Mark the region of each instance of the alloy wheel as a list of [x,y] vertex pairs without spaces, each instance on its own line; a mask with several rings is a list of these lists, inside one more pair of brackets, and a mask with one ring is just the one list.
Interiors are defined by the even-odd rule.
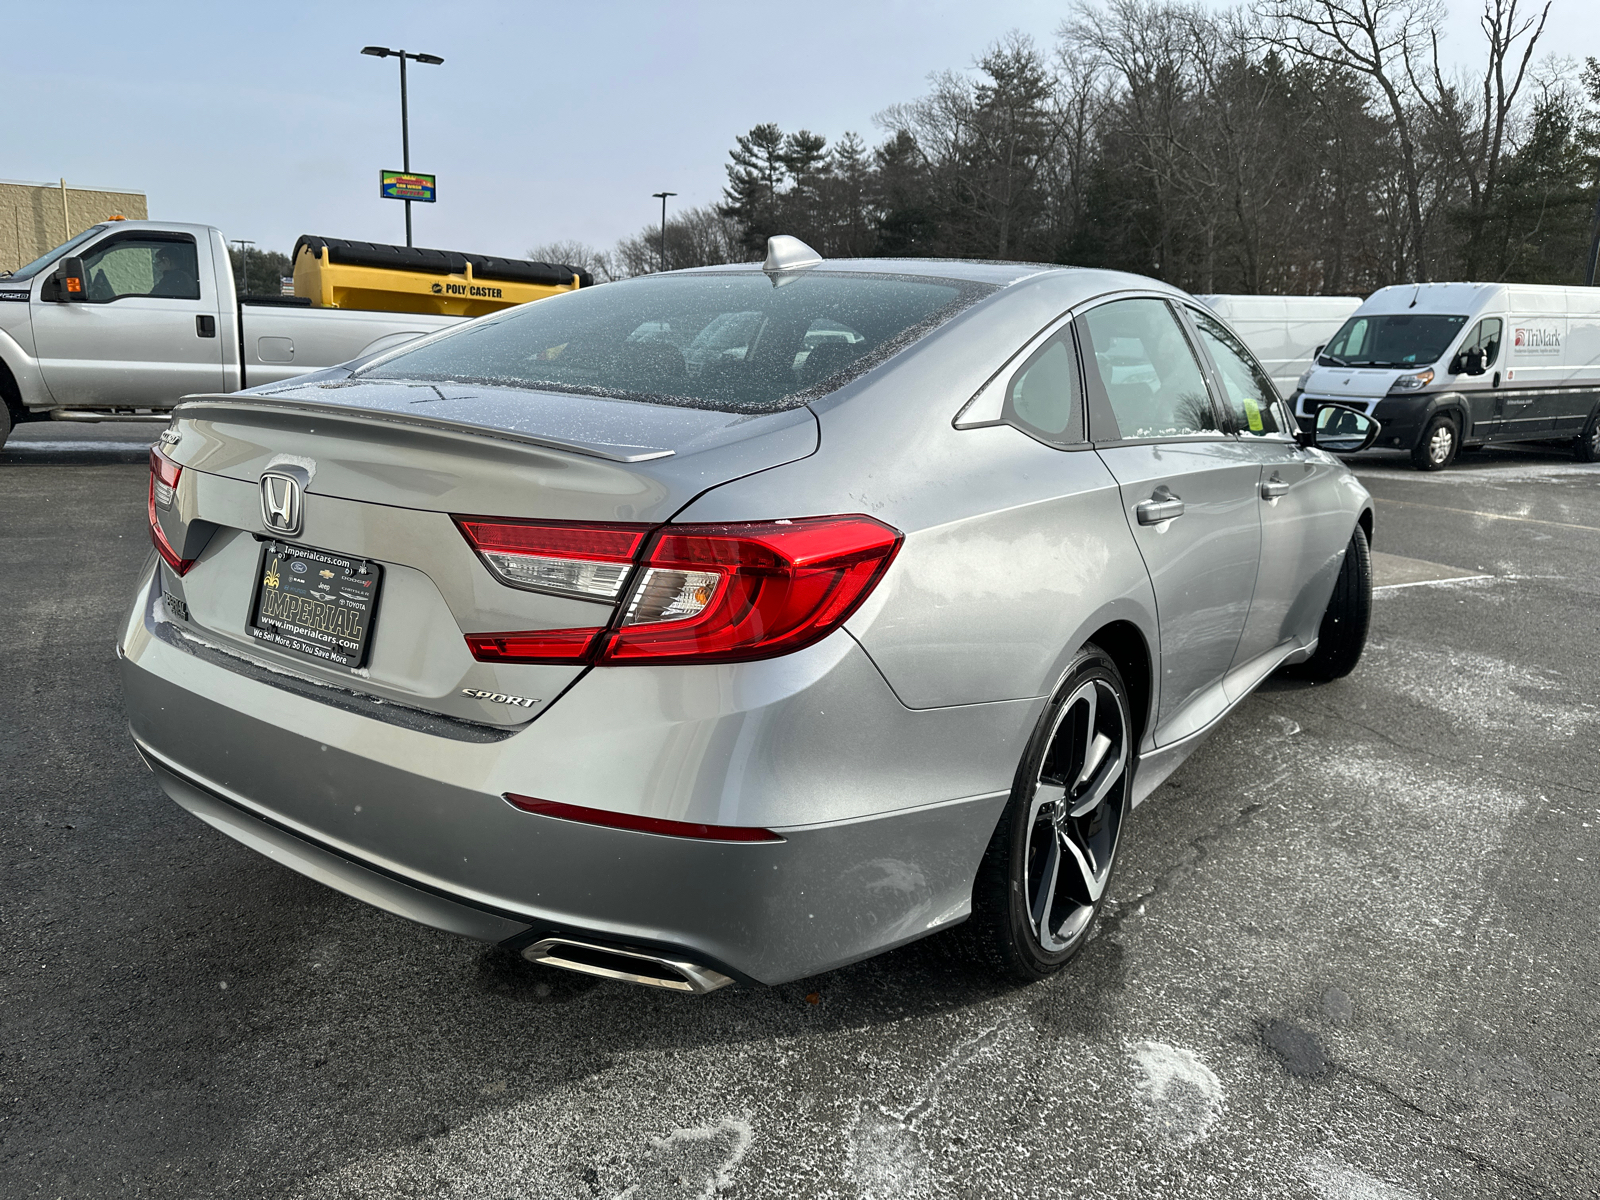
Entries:
[[1436,464],[1444,464],[1449,458],[1454,445],[1455,435],[1453,426],[1447,421],[1443,421],[1436,428],[1429,439],[1428,452],[1430,460]]
[[1094,916],[1111,873],[1128,798],[1130,751],[1127,720],[1123,702],[1108,679],[1091,679],[1079,685],[1062,707],[1035,784],[1028,812],[1023,884],[1031,930],[1041,949],[1052,954],[1066,950],[1084,933]]

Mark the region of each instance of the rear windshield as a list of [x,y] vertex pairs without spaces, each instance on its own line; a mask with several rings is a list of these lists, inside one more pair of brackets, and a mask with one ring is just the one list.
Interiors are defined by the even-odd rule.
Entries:
[[1464,315],[1407,314],[1403,315],[1361,315],[1350,318],[1327,345],[1318,358],[1319,365],[1400,368],[1434,363],[1441,357],[1459,332],[1466,319]]
[[812,270],[775,281],[759,271],[653,276],[588,288],[486,317],[410,350],[404,348],[356,372],[360,378],[451,382],[564,391],[742,412],[795,407],[869,369],[994,290],[993,286],[959,280]]

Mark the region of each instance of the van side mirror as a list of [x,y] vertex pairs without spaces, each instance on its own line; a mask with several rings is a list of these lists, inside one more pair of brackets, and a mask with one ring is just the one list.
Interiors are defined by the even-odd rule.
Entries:
[[1370,448],[1375,442],[1381,431],[1381,423],[1367,415],[1345,405],[1329,404],[1318,408],[1313,437],[1315,447],[1337,454],[1354,454]]
[[1450,374],[1465,374],[1469,376],[1480,376],[1486,372],[1484,348],[1474,346],[1458,352],[1451,361]]
[[77,256],[70,256],[63,259],[51,278],[53,295],[48,297],[59,302],[72,303],[86,302],[88,298],[88,281],[82,258]]

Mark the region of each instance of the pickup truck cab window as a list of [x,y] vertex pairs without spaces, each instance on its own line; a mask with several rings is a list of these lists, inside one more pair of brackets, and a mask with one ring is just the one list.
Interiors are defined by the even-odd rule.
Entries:
[[151,237],[146,234],[108,239],[84,256],[90,303],[105,303],[132,296],[192,301],[201,299],[197,251],[194,239],[186,237]]
[[1207,312],[1189,306],[1187,311],[1215,365],[1236,431],[1244,435],[1263,436],[1284,433],[1279,417],[1278,395],[1275,386],[1260,368],[1243,344],[1230,330]]

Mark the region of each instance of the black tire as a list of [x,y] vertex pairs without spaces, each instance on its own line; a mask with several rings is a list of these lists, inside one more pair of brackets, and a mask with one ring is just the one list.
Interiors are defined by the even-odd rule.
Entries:
[[13,427],[10,411],[0,398],[0,449],[4,446]]
[[1452,416],[1439,413],[1428,422],[1418,442],[1411,452],[1411,459],[1414,466],[1421,470],[1434,471],[1445,469],[1455,460],[1460,444],[1459,431]]
[[1081,951],[1106,900],[1131,799],[1137,755],[1126,686],[1113,659],[1091,643],[1072,662],[1025,750],[1008,804],[986,850],[974,884],[973,914],[962,930],[970,955],[994,971],[1030,983],[1060,970]]
[[1590,463],[1600,461],[1600,409],[1590,417],[1582,435],[1573,442],[1573,457],[1579,462]]
[[1372,583],[1370,551],[1364,530],[1358,525],[1353,532],[1332,594],[1320,625],[1318,646],[1314,656],[1290,671],[1294,675],[1320,682],[1326,682],[1346,676],[1354,669],[1361,657],[1369,629],[1372,597]]

